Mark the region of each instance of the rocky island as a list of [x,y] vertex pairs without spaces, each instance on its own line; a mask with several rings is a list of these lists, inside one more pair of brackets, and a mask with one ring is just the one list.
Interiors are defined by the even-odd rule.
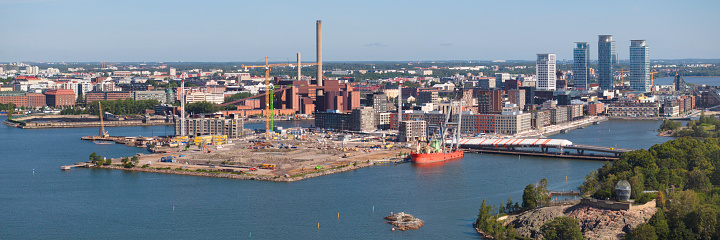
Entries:
[[412,229],[416,229],[424,225],[424,221],[417,218],[412,215],[404,213],[403,211],[399,213],[393,214],[385,217],[384,219],[389,220],[387,223],[392,225],[396,227],[400,230]]

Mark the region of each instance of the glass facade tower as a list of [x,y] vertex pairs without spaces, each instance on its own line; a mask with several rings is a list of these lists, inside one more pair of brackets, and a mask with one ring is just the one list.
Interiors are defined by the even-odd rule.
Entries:
[[599,86],[602,89],[607,90],[611,90],[613,87],[613,65],[616,63],[617,59],[615,47],[615,41],[612,40],[612,35],[599,35],[598,48],[598,69],[597,73]]
[[585,42],[575,42],[576,46],[573,51],[573,80],[575,88],[579,90],[585,90],[588,88],[589,72],[588,62],[589,56],[589,45]]
[[632,91],[643,92],[650,92],[651,90],[650,68],[649,53],[649,47],[645,44],[645,40],[631,40],[630,51],[630,88]]

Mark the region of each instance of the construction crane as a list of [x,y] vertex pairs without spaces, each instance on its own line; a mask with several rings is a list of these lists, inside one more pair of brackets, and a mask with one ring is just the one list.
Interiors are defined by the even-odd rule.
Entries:
[[241,66],[247,70],[247,68],[264,67],[265,69],[265,82],[266,90],[265,99],[266,107],[265,105],[266,119],[266,133],[267,139],[270,139],[270,133],[274,128],[274,115],[274,105],[273,107],[274,97],[273,95],[274,91],[274,86],[271,86],[269,80],[269,72],[272,67],[297,66],[308,66],[319,65],[316,63],[299,63],[295,64],[285,63],[279,63],[269,64],[267,56],[265,59],[265,65],[253,66]]
[[651,70],[650,74],[651,78],[651,86],[654,86],[654,74],[658,73],[657,71]]
[[100,120],[100,124],[99,135],[97,135],[101,138],[104,138],[109,136],[108,132],[104,130],[103,114],[103,110],[101,105],[101,101],[98,101],[99,108],[98,109],[98,113]]

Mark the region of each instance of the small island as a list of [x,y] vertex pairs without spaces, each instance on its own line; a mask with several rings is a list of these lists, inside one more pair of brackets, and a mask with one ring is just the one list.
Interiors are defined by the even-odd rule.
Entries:
[[413,229],[417,229],[424,225],[424,221],[417,218],[412,215],[404,213],[403,211],[399,213],[393,214],[385,217],[384,219],[389,220],[387,223],[392,225],[396,227],[400,230]]

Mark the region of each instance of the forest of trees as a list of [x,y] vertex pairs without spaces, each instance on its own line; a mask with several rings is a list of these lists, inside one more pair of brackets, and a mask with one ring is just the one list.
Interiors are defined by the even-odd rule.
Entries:
[[688,122],[685,128],[681,128],[681,123],[668,120],[664,120],[659,129],[663,131],[670,130],[680,130],[673,132],[672,137],[689,137],[704,138],[711,137],[720,138],[720,121],[714,116],[705,116],[703,112],[699,119],[700,120],[692,120]]
[[628,234],[628,239],[641,239],[636,237],[641,236],[645,239],[716,239],[720,238],[720,192],[720,157],[720,142],[715,138],[709,138],[701,140],[685,137],[652,146],[649,150],[642,149],[627,153],[611,164],[607,163],[596,171],[591,171],[580,188],[583,193],[599,199],[605,199],[615,197],[614,185],[620,180],[628,180],[632,188],[632,198],[640,198],[644,196],[643,190],[657,190],[656,201],[659,212],[646,224],[638,227]]

